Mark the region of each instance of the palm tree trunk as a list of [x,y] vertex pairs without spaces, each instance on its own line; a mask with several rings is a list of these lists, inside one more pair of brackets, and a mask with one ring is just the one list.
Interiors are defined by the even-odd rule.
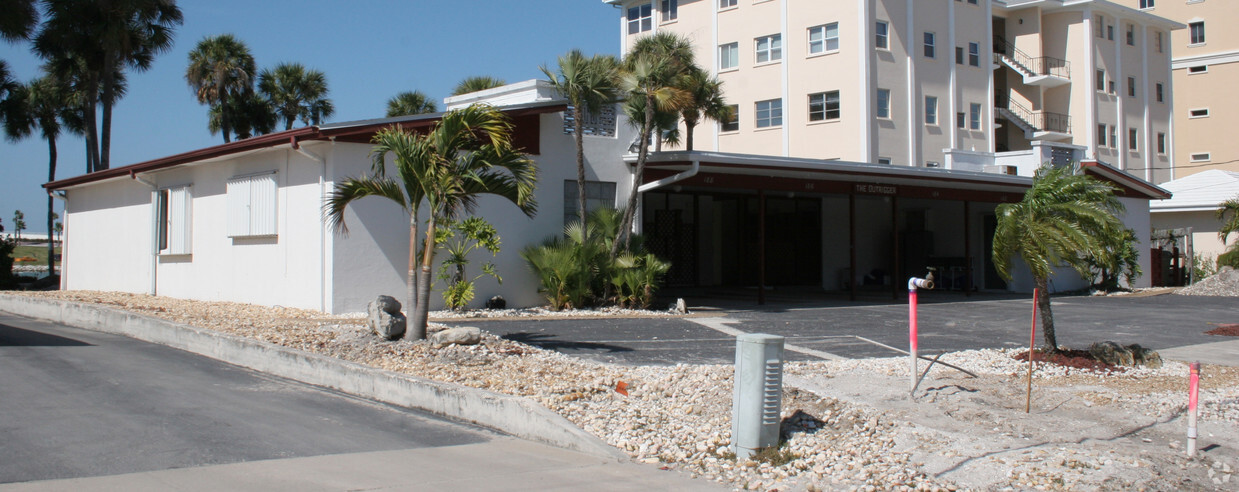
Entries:
[[1036,300],[1038,309],[1041,313],[1042,328],[1045,346],[1042,350],[1046,353],[1057,353],[1058,349],[1050,300],[1047,286],[1048,282],[1046,278],[1036,278],[1035,283],[1038,290],[1038,295]]
[[91,77],[88,83],[85,106],[86,144],[89,158],[88,162],[88,172],[93,172],[99,170],[100,160],[98,135],[96,123],[97,123],[97,108],[99,87],[97,79]]
[[578,212],[580,223],[584,226],[587,214],[586,209],[585,174],[583,148],[583,123],[582,119],[583,108],[579,103],[574,106],[575,111],[574,118],[574,126],[576,150],[577,176],[578,206]]
[[410,328],[413,332],[412,337],[418,340],[426,338],[430,288],[431,267],[433,262],[436,219],[432,209],[429,220],[422,252],[423,258],[417,286],[417,304],[415,308],[413,324]]
[[[49,191],[47,198],[47,220],[48,242],[48,276],[55,275],[54,240],[54,199]],[[48,183],[55,180],[57,156],[56,138],[48,138],[49,154],[49,174]]]
[[226,90],[223,95],[219,104],[220,104],[220,123],[221,133],[223,134],[224,142],[228,144],[231,140],[230,139],[231,128],[227,102],[230,98]]
[[[416,258],[418,234],[418,225],[417,210],[413,209],[411,213],[410,222],[410,229],[408,263],[408,267],[406,280],[407,292],[405,309],[406,315],[406,324],[411,319],[416,310],[417,302],[416,303],[417,284],[416,267],[418,263]],[[421,339],[412,337],[412,330],[406,328],[405,339]]]
[[626,206],[624,218],[621,222],[621,226],[611,250],[610,258],[613,263],[618,255],[621,235],[623,237],[624,249],[628,249],[630,244],[631,231],[635,213],[639,187],[642,182],[645,163],[648,156],[648,143],[652,130],[654,113],[653,109],[654,99],[652,94],[646,94],[645,119],[641,131],[642,140],[638,153],[638,159],[635,172],[634,181]]
[[102,93],[101,100],[102,110],[101,129],[99,139],[99,159],[96,170],[107,170],[110,165],[110,143],[112,112],[112,105],[115,88],[115,71],[111,68],[112,64],[111,57],[105,57],[105,64],[102,77]]
[[684,122],[686,127],[685,138],[686,151],[692,151],[694,148],[694,130],[696,123],[689,120],[686,118]]

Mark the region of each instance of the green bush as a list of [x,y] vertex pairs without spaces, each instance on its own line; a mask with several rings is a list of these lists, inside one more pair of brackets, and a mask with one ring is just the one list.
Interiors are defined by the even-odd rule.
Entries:
[[13,288],[16,282],[12,274],[12,268],[14,261],[13,252],[17,244],[15,239],[11,237],[0,237],[0,289],[9,289]]
[[1229,250],[1221,255],[1219,255],[1216,261],[1216,265],[1219,269],[1224,266],[1229,266],[1236,269],[1239,269],[1239,244],[1231,246]]
[[1214,275],[1217,267],[1214,258],[1198,253],[1194,253],[1192,264],[1192,282],[1194,283]]
[[480,217],[470,217],[462,221],[446,220],[436,231],[435,243],[444,249],[447,254],[438,272],[438,279],[448,284],[442,294],[446,305],[449,309],[458,310],[465,308],[475,295],[475,281],[484,276],[491,276],[501,284],[503,279],[498,275],[493,261],[482,264],[482,273],[471,278],[467,278],[465,269],[469,262],[468,253],[480,248],[490,252],[494,257],[500,250],[500,238],[493,226]]

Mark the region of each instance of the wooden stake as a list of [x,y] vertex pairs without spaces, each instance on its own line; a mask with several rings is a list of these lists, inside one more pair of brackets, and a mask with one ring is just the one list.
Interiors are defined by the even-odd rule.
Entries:
[[1032,314],[1032,318],[1030,334],[1030,347],[1027,354],[1028,358],[1028,364],[1027,388],[1026,399],[1026,413],[1030,413],[1032,379],[1034,367],[1034,359],[1035,337],[1037,313],[1037,307],[1039,296],[1039,288],[1034,288],[1034,300]]

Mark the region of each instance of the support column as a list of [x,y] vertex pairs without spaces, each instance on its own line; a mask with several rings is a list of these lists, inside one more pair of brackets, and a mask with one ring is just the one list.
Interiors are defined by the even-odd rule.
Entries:
[[849,252],[850,256],[849,277],[848,282],[850,290],[850,301],[856,301],[857,297],[857,287],[856,283],[857,275],[856,269],[857,265],[856,250],[856,196],[853,192],[848,194],[849,202],[848,210],[849,216]]
[[898,227],[898,196],[891,196],[891,214],[892,236],[893,241],[892,250],[893,259],[892,257],[891,287],[892,299],[895,300],[899,299],[900,283],[897,279],[901,277],[900,270],[900,239]]
[[758,190],[758,203],[759,227],[758,250],[758,305],[765,305],[765,281],[766,265],[765,256],[766,236],[765,232],[766,220],[766,196],[764,190]]
[[964,236],[965,258],[965,281],[964,286],[966,298],[970,296],[973,283],[973,262],[971,246],[971,224],[970,201],[964,201]]

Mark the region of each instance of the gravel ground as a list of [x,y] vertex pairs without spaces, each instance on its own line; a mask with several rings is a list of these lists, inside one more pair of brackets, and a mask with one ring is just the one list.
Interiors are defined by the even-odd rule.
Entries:
[[1182,295],[1195,295],[1239,297],[1239,271],[1235,270],[1229,266],[1223,266],[1216,274],[1177,291],[1176,293]]
[[[328,315],[314,311],[103,292],[59,291],[20,294],[107,305],[412,375],[532,398],[638,460],[740,488],[763,490],[915,490],[972,489],[1105,490],[1114,489],[1239,490],[1239,479],[1232,480],[1239,440],[1239,368],[1206,367],[1201,387],[1201,444],[1217,446],[1191,460],[1183,456],[1187,366],[1169,360],[1164,367],[1099,374],[1055,367],[1038,367],[1034,381],[1033,413],[1024,413],[1024,376],[1027,366],[1001,349],[950,353],[941,359],[979,374],[975,379],[937,366],[914,401],[908,397],[908,362],[905,358],[787,363],[782,453],[760,460],[736,460],[729,452],[732,366],[726,365],[626,366],[581,360],[486,334],[479,346],[433,349],[426,342],[382,341],[371,335],[356,315]],[[627,384],[628,396],[614,391],[619,381]]]

